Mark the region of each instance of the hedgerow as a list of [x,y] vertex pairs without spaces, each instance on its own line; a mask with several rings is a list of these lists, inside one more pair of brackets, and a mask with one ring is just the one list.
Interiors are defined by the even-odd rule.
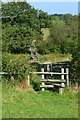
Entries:
[[3,72],[7,72],[9,74],[6,76],[11,77],[13,77],[14,79],[23,80],[21,79],[26,79],[31,67],[29,63],[28,64],[29,58],[29,56],[22,54],[18,54],[16,55],[7,53],[3,53],[2,58],[2,70]]

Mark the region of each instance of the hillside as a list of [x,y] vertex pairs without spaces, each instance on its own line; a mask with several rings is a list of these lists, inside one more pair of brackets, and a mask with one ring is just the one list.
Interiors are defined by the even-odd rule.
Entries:
[[[2,19],[2,32],[0,35],[2,34],[2,52],[0,56],[2,63],[1,70],[0,72],[4,72],[4,76],[3,74],[0,81],[0,87],[2,87],[2,95],[0,92],[0,97],[2,97],[2,117],[5,118],[59,118],[63,118],[67,119],[68,118],[73,119],[78,118],[78,83],[80,82],[80,78],[79,80],[80,75],[78,71],[80,71],[80,43],[78,33],[78,15],[64,14],[57,14],[51,15],[41,10],[36,9],[26,2],[5,2],[7,3],[2,3],[2,13],[0,19]],[[44,62],[50,62],[55,63],[60,62],[64,62],[66,61],[70,61],[70,68],[68,73],[68,67],[67,65],[67,69],[63,68],[61,70],[61,63],[59,68],[58,70],[53,64],[51,66],[47,65],[48,66],[43,65]],[[40,87],[41,81],[42,80],[43,87],[42,90],[45,87],[44,78],[47,80],[45,85],[50,84],[50,85],[55,88],[49,88],[42,92]],[[34,73],[38,71],[41,75],[35,75]],[[63,94],[58,94],[58,92],[62,91],[63,89]],[[41,73],[41,68],[43,68],[43,73]],[[62,80],[65,78],[66,82]],[[65,88],[63,88],[64,86],[64,82],[65,84]],[[45,71],[49,71],[45,73],[44,74]],[[70,81],[70,87],[69,85],[68,87],[69,83]],[[30,72],[34,72],[33,74]],[[49,73],[50,71],[50,75],[48,75]],[[54,80],[54,83],[50,83],[53,82]],[[61,73],[58,72],[60,71]],[[58,81],[56,80],[59,79]]]

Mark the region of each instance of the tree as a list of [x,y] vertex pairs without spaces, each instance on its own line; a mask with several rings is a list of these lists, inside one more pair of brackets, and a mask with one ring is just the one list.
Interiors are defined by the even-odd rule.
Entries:
[[28,3],[24,2],[9,2],[11,3],[2,4],[2,27],[3,35],[2,33],[3,43],[3,51],[5,51],[5,50],[9,52],[18,53],[24,53],[28,52],[28,45],[31,45],[33,42],[34,40],[34,44],[38,44],[40,42],[37,42],[42,40],[42,35],[41,30],[39,25],[39,21],[37,17],[37,10],[36,10],[29,5]]
[[[65,23],[61,20],[57,18],[58,19],[53,20],[52,22],[52,26],[50,30],[50,33],[49,42],[54,45],[53,46],[54,51],[62,52],[64,53],[64,49],[63,46],[64,48],[64,43],[66,40],[66,28],[65,30],[66,26]],[[58,50],[59,50],[60,51],[58,51]]]
[[72,50],[73,52],[76,48],[78,44],[78,16],[73,16],[73,17],[72,21],[68,24],[66,25],[67,39],[65,43],[65,51],[71,53],[72,55]]
[[50,17],[47,12],[45,12],[41,10],[39,10],[38,13],[39,23],[41,28],[49,28],[50,26]]

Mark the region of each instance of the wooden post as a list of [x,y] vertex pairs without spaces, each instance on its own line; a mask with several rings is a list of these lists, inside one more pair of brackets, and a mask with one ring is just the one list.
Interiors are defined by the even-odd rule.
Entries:
[[30,75],[28,75],[28,78],[27,83],[29,87],[30,85]]
[[47,72],[49,72],[50,71],[49,64],[47,64]]
[[[62,96],[63,88],[62,87],[64,87],[64,83],[61,83],[61,87],[59,88],[59,94],[61,94]],[[64,71],[64,68],[61,68],[62,76],[61,74],[61,79],[64,80],[64,73],[63,75]]]
[[[43,92],[45,90],[44,86],[45,84],[46,83],[42,82],[42,87],[43,85],[42,90]],[[42,74],[42,80],[44,80],[44,74]],[[42,72],[44,72],[44,68],[42,68]]]
[[66,74],[67,72],[66,79],[67,87],[69,87],[69,68],[66,68]]

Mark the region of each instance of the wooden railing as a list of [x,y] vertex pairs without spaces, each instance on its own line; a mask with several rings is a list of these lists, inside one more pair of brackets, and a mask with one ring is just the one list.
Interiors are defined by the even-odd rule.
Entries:
[[[69,87],[69,68],[66,68],[66,72],[64,72],[64,68],[61,68],[61,72],[45,72],[43,67],[41,70],[41,72],[30,72],[28,76],[28,82],[27,80],[29,86],[30,84],[30,74],[35,74],[43,76],[42,77],[40,81],[41,83],[40,88],[41,86],[43,92],[45,89],[46,88],[52,88],[56,86],[59,88],[59,93],[62,94],[63,89],[65,86]],[[61,79],[45,79],[45,75],[61,75]],[[6,75],[9,73],[5,72],[0,72],[0,78],[1,76],[2,75]],[[66,77],[67,78],[64,77],[65,75]],[[47,83],[49,84],[46,84]]]
[[[41,85],[40,86],[42,89],[42,91],[46,90],[44,89],[49,87],[50,88],[52,88],[56,86],[59,88],[59,93],[62,94],[63,89],[65,86],[69,87],[69,70],[70,69],[66,68],[66,72],[64,72],[64,68],[61,68],[61,72],[44,72],[44,67],[43,69],[42,67],[41,72],[30,72],[30,74],[37,74],[42,76],[42,79],[39,81],[41,81]],[[61,75],[61,79],[45,79],[44,75],[45,76],[46,75]],[[66,80],[64,77],[66,74]],[[47,84],[45,83],[49,82],[49,84]],[[29,82],[29,79],[28,80]]]

